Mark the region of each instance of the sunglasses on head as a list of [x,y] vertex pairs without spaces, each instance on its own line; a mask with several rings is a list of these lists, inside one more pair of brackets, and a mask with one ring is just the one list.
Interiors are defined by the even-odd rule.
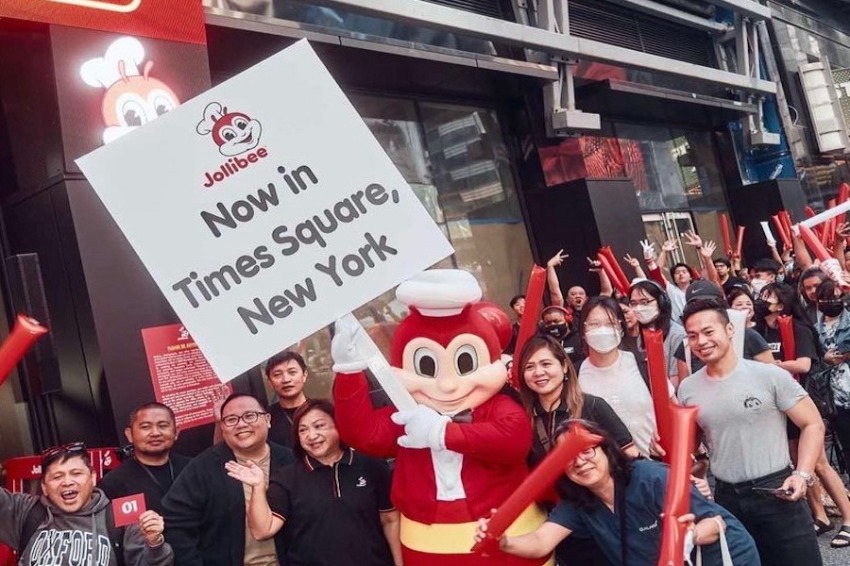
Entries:
[[87,446],[82,442],[75,442],[52,447],[45,450],[41,453],[41,463],[42,471],[51,463],[56,460],[62,458],[77,455],[83,455],[87,454]]

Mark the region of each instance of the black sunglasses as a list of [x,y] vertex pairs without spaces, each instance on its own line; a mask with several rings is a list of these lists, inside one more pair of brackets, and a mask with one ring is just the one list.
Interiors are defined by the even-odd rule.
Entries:
[[79,455],[87,455],[88,451],[86,445],[82,442],[74,442],[66,444],[52,447],[45,450],[41,453],[41,467],[43,472],[49,464],[61,458]]

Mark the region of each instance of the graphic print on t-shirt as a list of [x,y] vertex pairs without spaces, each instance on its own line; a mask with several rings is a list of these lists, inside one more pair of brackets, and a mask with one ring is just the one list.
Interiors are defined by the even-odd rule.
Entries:
[[49,529],[40,531],[36,536],[30,552],[28,566],[52,566],[58,564],[64,564],[70,566],[108,566],[110,562],[111,546],[109,538],[104,535],[97,535],[97,549],[95,549],[94,533],[82,530],[63,530]]

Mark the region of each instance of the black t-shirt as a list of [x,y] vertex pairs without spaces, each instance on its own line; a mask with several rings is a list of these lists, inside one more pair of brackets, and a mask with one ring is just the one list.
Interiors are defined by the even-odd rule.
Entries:
[[580,333],[574,330],[572,330],[566,337],[561,340],[561,344],[574,366],[577,368],[586,357],[583,351]]
[[743,279],[730,275],[726,282],[722,284],[724,294],[728,295],[733,288],[738,287],[747,288],[747,284]]
[[[532,447],[528,460],[529,466],[533,468],[542,461],[546,454],[552,447],[552,437],[560,425],[566,420],[573,417],[563,403],[552,412],[545,412],[539,402],[535,400],[533,408],[532,423],[534,433]],[[621,448],[632,444],[633,440],[626,426],[606,401],[599,397],[585,393],[580,418],[593,422],[606,431],[614,438]]]
[[268,440],[291,449],[294,443],[293,430],[293,417],[298,408],[287,409],[283,408],[277,403],[276,403],[268,409],[271,416],[271,425],[268,435]]
[[[770,349],[768,344],[765,340],[757,331],[752,328],[747,328],[744,337],[744,359],[755,359],[756,356]],[[691,374],[703,368],[705,364],[696,356],[692,354],[691,359]],[[674,354],[675,358],[682,361],[687,361],[685,355],[684,344],[680,344]]]
[[[816,339],[810,327],[794,319],[793,324],[796,358],[807,357],[814,363],[819,359],[819,354]],[[763,336],[766,341],[775,360],[780,361],[785,361],[785,354],[782,345],[780,331],[778,327],[774,329],[766,325],[760,328]]]
[[509,343],[503,352],[503,353],[507,355],[514,356],[515,352],[516,344],[519,332],[520,325],[519,321],[512,323],[512,335]]
[[147,466],[130,457],[117,468],[107,473],[100,481],[98,486],[112,499],[143,493],[145,497],[146,508],[163,515],[161,500],[171,487],[174,481],[192,459],[178,454],[172,453],[169,457],[169,463],[159,466]]
[[390,500],[391,473],[385,461],[360,454],[351,449],[346,449],[341,460],[329,467],[309,457],[284,468],[271,471],[267,499],[272,512],[285,520],[284,526],[278,534],[286,548],[286,558],[280,562],[293,566],[351,564],[361,566],[393,566],[393,559],[381,525],[379,513],[395,509]]

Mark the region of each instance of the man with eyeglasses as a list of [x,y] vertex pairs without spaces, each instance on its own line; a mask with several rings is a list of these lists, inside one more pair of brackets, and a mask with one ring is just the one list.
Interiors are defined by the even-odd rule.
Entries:
[[277,566],[280,553],[272,540],[257,541],[250,535],[245,512],[251,492],[241,482],[228,476],[224,466],[228,461],[253,462],[263,470],[267,479],[271,470],[295,462],[291,450],[268,442],[270,417],[259,400],[249,394],[233,393],[221,405],[221,425],[223,441],[201,453],[186,468],[163,500],[168,526],[167,539],[174,549],[176,562],[182,566]]
[[10,492],[4,489],[0,490],[0,541],[17,550],[20,564],[35,566],[69,566],[79,564],[89,564],[103,566],[167,566],[175,563],[171,547],[163,539],[164,519],[152,509],[141,514],[138,522],[119,529],[115,527],[110,499],[99,489],[95,488],[95,479],[89,454],[84,444],[79,442],[48,449],[42,455],[42,496]]

